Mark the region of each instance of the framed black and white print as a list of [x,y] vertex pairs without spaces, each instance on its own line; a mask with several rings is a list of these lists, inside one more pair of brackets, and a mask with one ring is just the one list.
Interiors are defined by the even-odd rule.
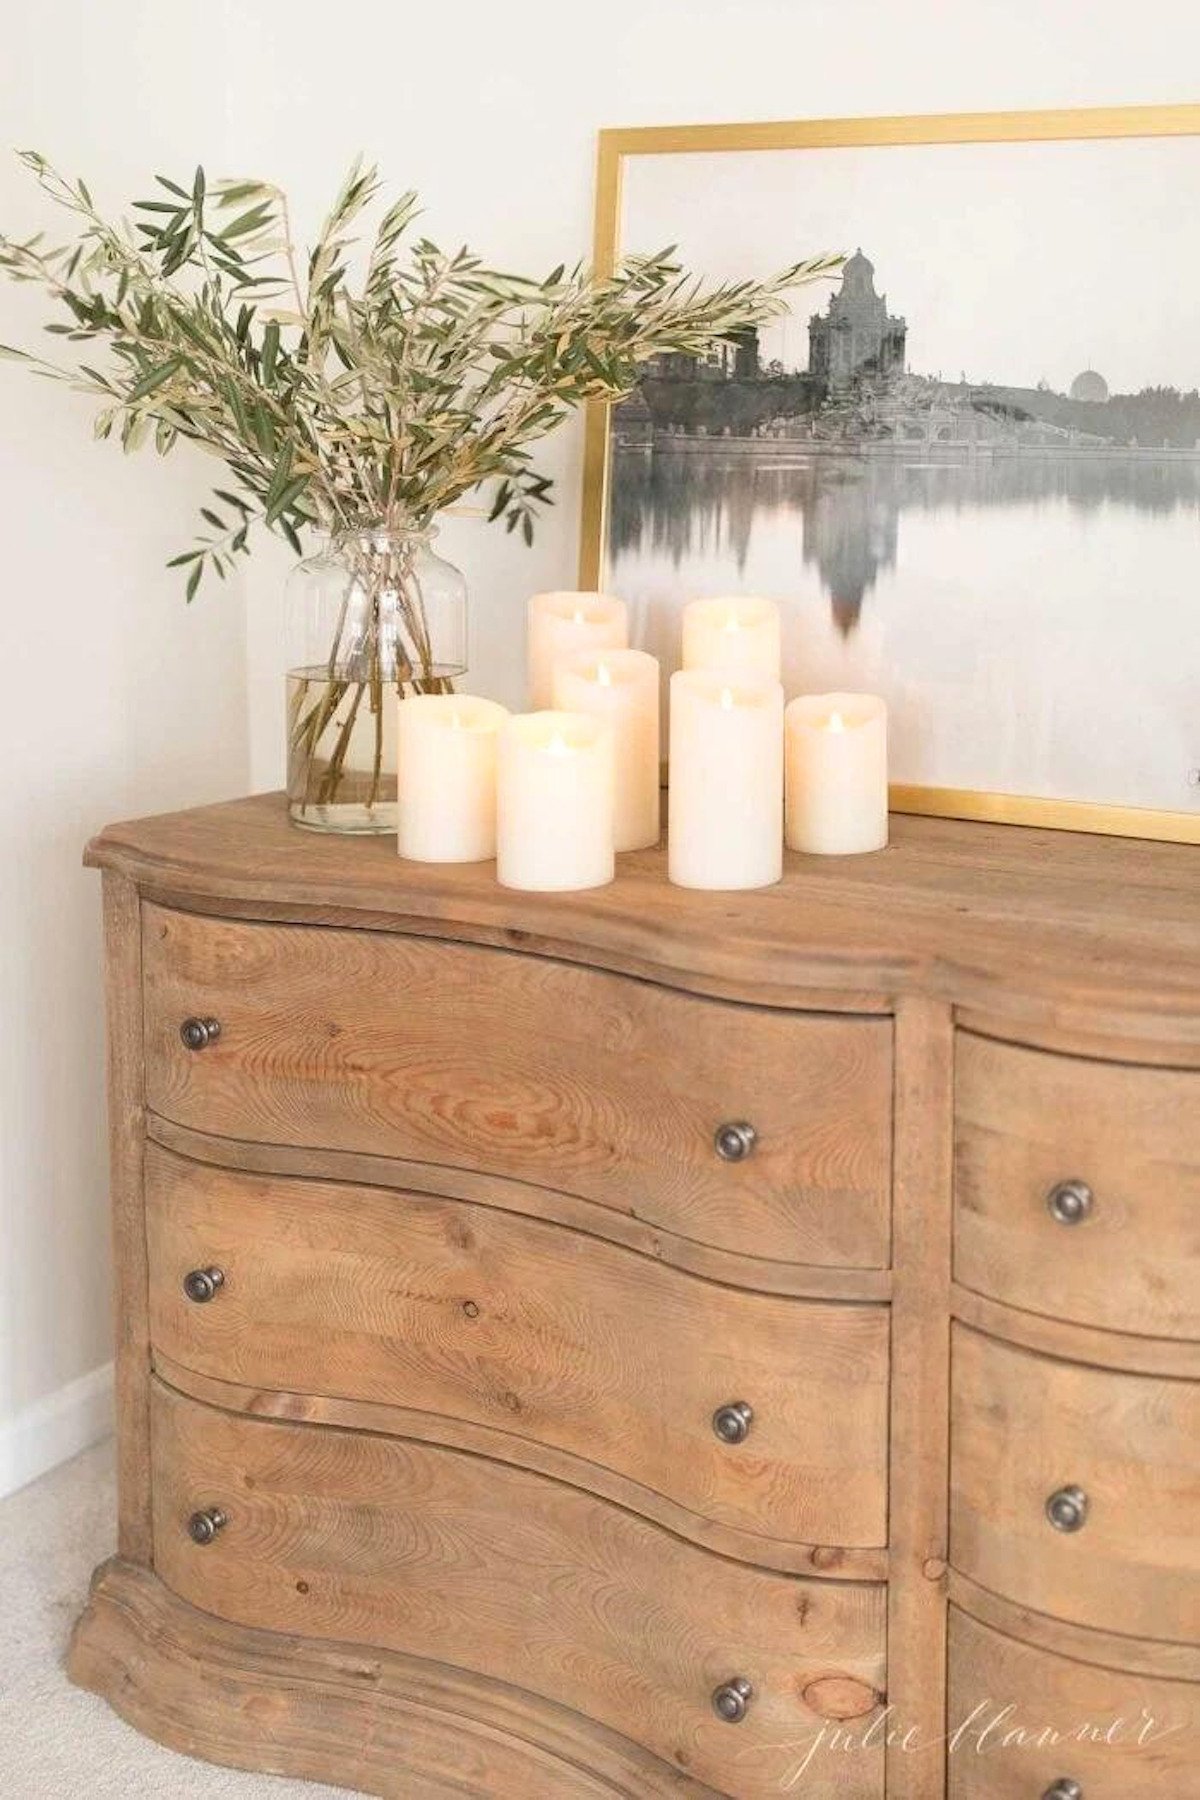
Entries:
[[811,255],[842,253],[835,276],[797,290],[786,315],[701,359],[657,358],[632,396],[589,420],[580,582],[628,600],[639,645],[676,666],[681,605],[701,595],[760,594],[783,608],[785,691],[870,690],[888,701],[894,805],[900,810],[1200,842],[1200,106],[620,130],[600,134],[596,266],[675,244],[683,264],[715,280],[766,275]]

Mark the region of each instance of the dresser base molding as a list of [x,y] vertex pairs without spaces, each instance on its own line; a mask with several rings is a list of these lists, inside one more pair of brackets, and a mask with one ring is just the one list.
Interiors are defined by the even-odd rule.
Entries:
[[712,1800],[714,1791],[594,1722],[515,1688],[418,1658],[226,1624],[176,1598],[150,1571],[116,1557],[99,1568],[67,1654],[67,1672],[76,1684],[100,1695],[132,1726],[175,1750],[223,1765],[343,1786],[389,1800],[423,1800],[458,1793],[508,1800],[550,1794],[561,1800]]

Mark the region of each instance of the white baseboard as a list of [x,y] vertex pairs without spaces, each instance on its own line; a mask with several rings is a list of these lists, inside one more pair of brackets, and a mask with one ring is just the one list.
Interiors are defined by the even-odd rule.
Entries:
[[0,1422],[0,1499],[20,1488],[110,1434],[113,1428],[113,1366],[110,1361],[26,1407],[8,1422]]

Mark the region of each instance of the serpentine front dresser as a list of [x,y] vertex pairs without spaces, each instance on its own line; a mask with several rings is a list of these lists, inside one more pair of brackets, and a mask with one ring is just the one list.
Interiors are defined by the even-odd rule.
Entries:
[[670,888],[660,850],[625,857],[612,887],[563,897],[503,892],[490,868],[403,864],[389,841],[350,842],[296,832],[270,796],[109,828],[89,850],[106,887],[121,1535],[74,1633],[69,1671],[151,1736],[200,1757],[395,1796],[489,1795],[511,1800],[808,1795],[840,1800],[1185,1800],[1200,1793],[1200,858],[1195,848],[899,817],[887,852],[857,859],[790,858],[782,886],[740,895]]

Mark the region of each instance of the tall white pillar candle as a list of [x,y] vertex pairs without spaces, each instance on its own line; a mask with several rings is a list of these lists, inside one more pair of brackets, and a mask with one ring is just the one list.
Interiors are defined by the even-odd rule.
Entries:
[[660,834],[660,667],[657,660],[643,651],[624,649],[570,656],[557,664],[554,683],[555,707],[605,719],[612,725],[614,741],[614,843],[618,853],[657,844]]
[[509,718],[500,731],[498,765],[497,879],[503,886],[531,891],[568,891],[603,885],[614,877],[613,732],[608,721],[576,712],[542,711]]
[[628,644],[628,614],[624,601],[597,593],[581,592],[550,592],[535,595],[529,600],[527,640],[529,705],[534,709],[546,709],[554,706],[554,668],[559,659],[576,652],[595,652],[623,648]]
[[778,881],[782,874],[783,776],[783,689],[777,681],[741,682],[707,670],[677,671],[671,678],[668,834],[668,871],[671,882],[689,888],[727,890],[762,887]]
[[883,700],[875,696],[841,693],[797,697],[786,708],[786,842],[790,849],[819,854],[842,855],[875,851],[886,847],[888,836],[887,708]]
[[504,707],[490,700],[454,694],[408,696],[397,700],[398,813],[398,851],[401,856],[415,861],[456,863],[491,860],[496,854],[496,783],[497,733],[508,713]]
[[762,598],[738,597],[695,600],[684,607],[682,618],[682,668],[716,670],[736,681],[779,681],[781,674],[781,641],[779,608],[774,602]]

